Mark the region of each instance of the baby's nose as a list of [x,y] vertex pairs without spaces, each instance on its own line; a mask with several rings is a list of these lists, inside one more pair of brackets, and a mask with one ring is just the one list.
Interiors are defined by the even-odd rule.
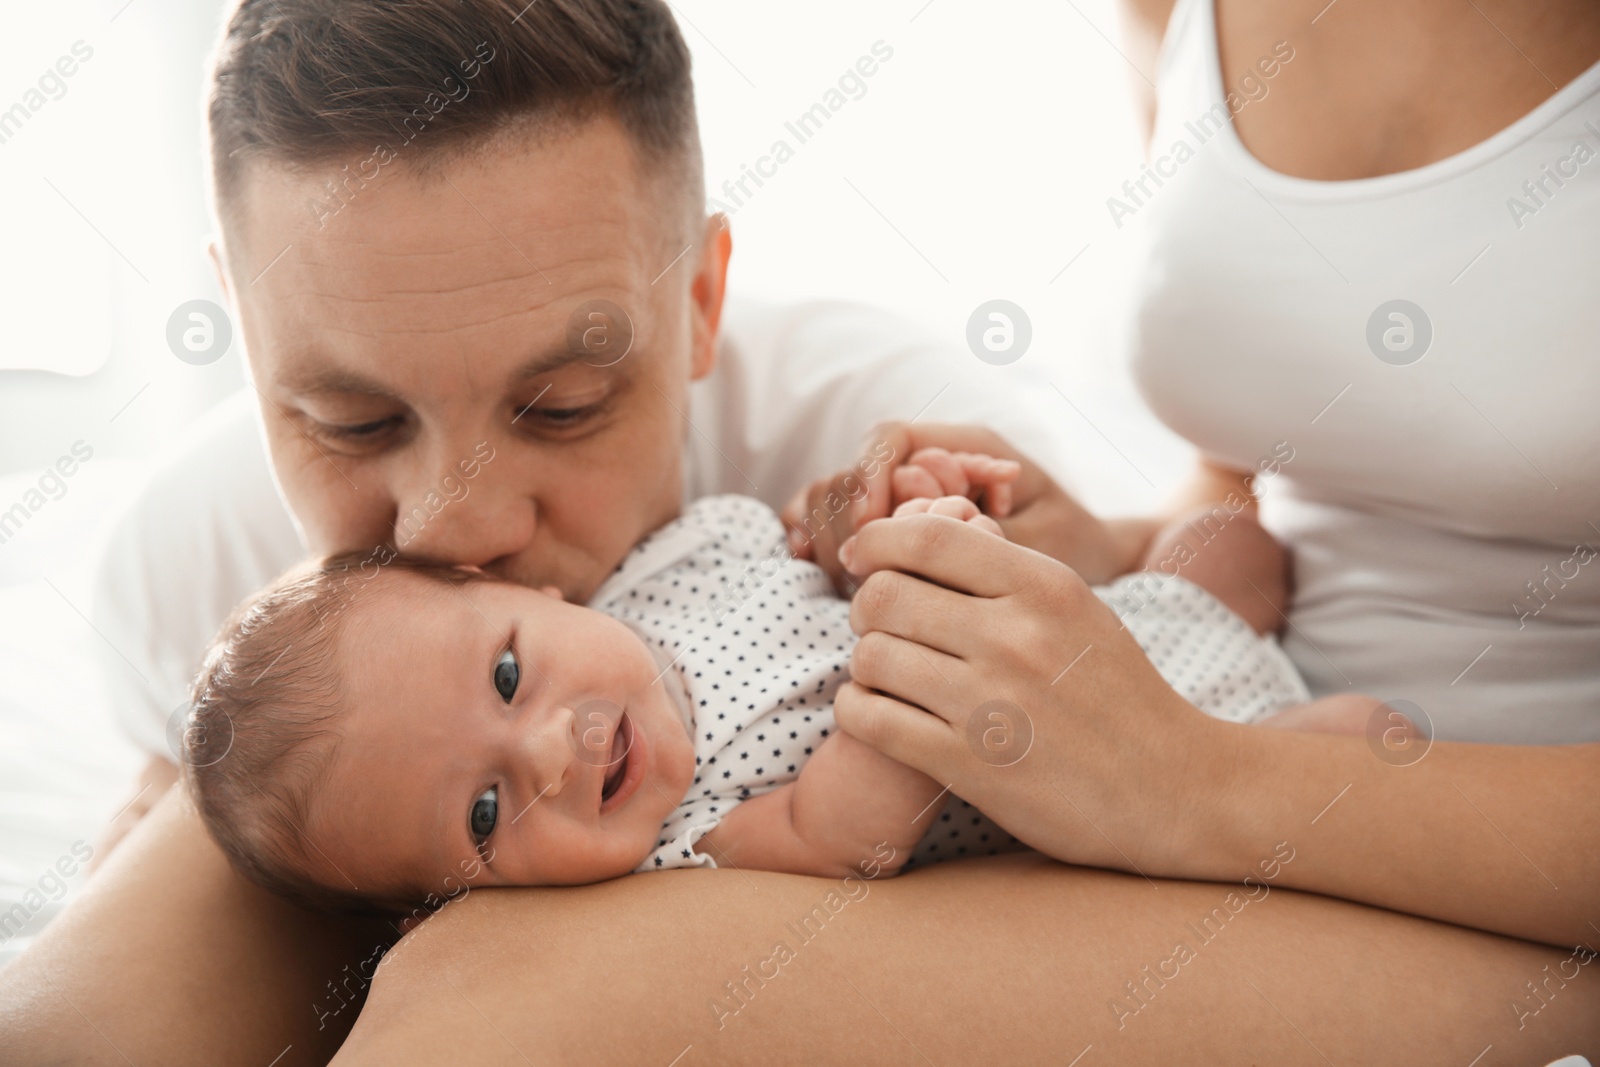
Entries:
[[557,796],[575,774],[579,744],[576,714],[570,708],[558,707],[537,712],[523,733],[524,764],[530,776],[531,794],[547,799]]

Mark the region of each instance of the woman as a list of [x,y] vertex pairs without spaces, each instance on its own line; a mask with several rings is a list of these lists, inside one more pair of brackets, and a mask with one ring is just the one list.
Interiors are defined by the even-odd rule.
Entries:
[[[1316,897],[1256,892],[1285,884],[1367,899],[1388,880],[1421,883],[1387,890],[1421,912],[1563,944],[1578,939],[1576,916],[1560,905],[1501,915],[1495,901],[1522,891],[1499,865],[1438,905],[1432,893],[1469,867],[1448,822],[1415,810],[1400,825],[1337,823],[1371,795],[1408,797],[1373,777],[1367,748],[1359,788],[1292,794],[1247,826],[1204,826],[1200,842],[1161,812],[1175,792],[1200,815],[1221,806],[1200,788],[1221,742],[1159,686],[1066,569],[995,540],[979,544],[910,520],[864,529],[848,561],[855,573],[899,566],[993,602],[969,606],[1018,648],[976,642],[954,649],[970,667],[956,703],[923,692],[907,657],[884,657],[868,683],[951,719],[990,690],[1031,710],[1037,748],[1012,768],[994,768],[925,728],[939,723],[865,691],[839,708],[850,729],[954,783],[1048,851],[1154,876],[1080,872],[1039,858],[944,866],[875,886],[775,975],[765,964],[787,921],[813,908],[827,888],[813,881],[729,870],[632,880],[577,891],[474,894],[423,925],[381,971],[340,1063],[537,1059],[814,1062],[818,1059],[1148,1061],[1162,1054],[1207,1062],[1243,1048],[1271,1060],[1471,1060],[1487,1050],[1530,1061],[1594,1041],[1595,995],[1570,953]],[[100,882],[5,978],[34,997],[11,1012],[6,1054],[30,1062],[51,1046],[69,1059],[181,1062],[317,1060],[330,1054],[351,1012],[331,1010],[361,992],[341,968],[368,959],[381,932],[327,924],[318,951],[305,950],[306,919],[251,893],[192,832],[180,798],[169,794],[96,879]],[[1347,0],[1323,15],[1272,89],[1286,106],[1289,73],[1329,71],[1272,132],[1250,122],[1273,113],[1259,100],[1236,117],[1241,138],[1262,156],[1308,129],[1343,163],[1376,139],[1362,125],[1317,128],[1308,95],[1342,117],[1366,94],[1470,65],[1424,59],[1424,42],[1461,40],[1469,13],[1428,4],[1438,24],[1393,28]],[[1115,573],[1135,557],[1140,524],[1123,524],[1116,540],[1045,486],[1037,486],[1012,533],[1073,560],[1087,575]],[[1339,742],[1257,731],[1248,766],[1270,784],[1296,787],[1308,768],[1351,755]],[[1534,25],[1519,46],[1566,56],[1540,65],[1564,84],[1600,53],[1589,9],[1564,4],[1569,22]],[[1579,856],[1547,858],[1544,834],[1592,842],[1594,827],[1550,821],[1516,836],[1556,881],[1592,898],[1595,879]],[[1223,12],[1223,56],[1270,54],[1286,17],[1274,4]],[[1496,112],[1447,93],[1406,98],[1416,121],[1477,141],[1494,132],[1471,123]],[[1448,757],[1459,786],[1518,774],[1518,756],[1496,748]],[[900,613],[883,591],[915,597],[941,593],[925,582],[875,578],[859,617],[867,631]],[[1507,123],[1523,110],[1515,55],[1482,55],[1476,69],[1497,71]],[[1561,806],[1582,795],[1585,751],[1573,749],[1570,772],[1535,751],[1536,774],[1567,788]],[[1227,902],[1227,887],[1153,880],[1161,875],[1256,876],[1248,903]],[[194,925],[229,951],[174,958],[172,944],[195,937]],[[1136,13],[1152,58],[1165,12]],[[1381,48],[1399,48],[1410,64],[1361,65]],[[1442,743],[1402,775],[1436,766],[1456,747]],[[1372,154],[1372,174],[1425,162]],[[230,899],[249,921],[212,922]],[[1053,660],[1061,648],[1090,649],[1075,665]],[[1233,483],[1219,478],[1201,499],[1223,499]],[[931,648],[952,635],[912,632]],[[242,989],[261,991],[239,1011]]]
[[[900,523],[860,531],[849,566],[856,578],[890,569],[858,599],[858,629],[883,632],[860,646],[854,665],[860,687],[840,698],[840,721],[984,807],[1027,812],[1074,794],[1076,816],[1035,830],[1034,844],[1063,860],[1166,876],[1223,879],[1258,848],[1259,835],[1333,802],[1312,861],[1286,871],[1287,885],[1551,944],[1599,943],[1600,856],[1587,846],[1600,825],[1600,581],[1589,568],[1600,544],[1600,433],[1588,409],[1600,390],[1600,366],[1589,354],[1600,318],[1593,296],[1600,185],[1577,176],[1600,149],[1600,10],[1576,4],[1491,13],[1424,4],[1378,34],[1356,4],[1326,9],[1312,26],[1245,4],[1180,1],[1167,29],[1152,153],[1172,160],[1179,178],[1147,200],[1154,237],[1142,295],[1136,374],[1153,407],[1205,455],[1193,498],[1214,506],[1218,525],[1257,488],[1263,524],[1296,552],[1299,584],[1284,643],[1317,694],[1354,690],[1390,700],[1364,741],[1217,729],[1155,696],[1136,649],[1081,603],[1081,585],[1001,542]],[[960,727],[977,704],[1000,696],[1032,711],[1041,759],[996,776],[957,756],[922,707]],[[1143,553],[1152,523],[1101,524],[1083,515],[1056,528],[1079,542],[1055,552],[1092,580],[1124,570]],[[1404,96],[1409,74],[1352,87],[1336,76],[1364,56],[1384,71],[1431,40],[1463,58]],[[1395,709],[1417,719],[1439,743],[1395,752],[1382,743]],[[1200,142],[1208,103],[1226,89],[1237,113]],[[956,656],[951,687],[929,684],[927,655]],[[1202,554],[1211,533],[1195,526],[1190,548]],[[1538,289],[1538,311],[1530,316],[1522,296]],[[1333,136],[1320,124],[1340,102]]]

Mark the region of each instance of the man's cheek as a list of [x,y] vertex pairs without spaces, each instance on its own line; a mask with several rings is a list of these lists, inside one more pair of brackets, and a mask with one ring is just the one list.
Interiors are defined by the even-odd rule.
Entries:
[[342,471],[332,460],[321,454],[282,419],[277,427],[269,425],[268,439],[272,465],[289,508],[311,553],[328,554],[371,546],[388,540],[393,532],[384,507],[385,489],[371,474]]

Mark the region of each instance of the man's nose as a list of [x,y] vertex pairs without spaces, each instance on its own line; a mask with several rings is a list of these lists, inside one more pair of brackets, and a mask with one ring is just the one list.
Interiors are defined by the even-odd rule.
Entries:
[[529,489],[515,482],[508,467],[496,468],[491,464],[480,466],[475,478],[465,478],[455,467],[436,478],[419,480],[398,495],[394,528],[395,546],[403,553],[444,563],[484,566],[527,549],[537,531],[536,506]]

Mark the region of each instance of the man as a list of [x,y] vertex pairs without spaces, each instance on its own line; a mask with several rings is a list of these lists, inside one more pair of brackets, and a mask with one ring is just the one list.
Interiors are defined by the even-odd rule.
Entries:
[[[393,550],[484,568],[583,602],[635,542],[671,517],[684,500],[716,492],[749,493],[778,508],[809,478],[851,468],[860,449],[873,471],[903,461],[890,441],[861,443],[873,424],[890,419],[1000,421],[1024,450],[1047,455],[1057,444],[1021,392],[982,387],[969,360],[929,344],[886,316],[834,304],[780,310],[723,302],[731,238],[725,217],[707,217],[688,55],[664,8],[578,3],[431,5],[400,14],[373,5],[309,2],[243,3],[221,48],[209,107],[218,238],[211,251],[241,326],[253,388],[212,414],[152,482],[110,543],[96,598],[96,622],[116,651],[106,656],[126,728],[154,760],[148,781],[169,784],[178,726],[196,659],[233,605],[308,553],[367,550],[378,564]],[[860,484],[811,501],[801,530],[831,545]],[[333,111],[312,106],[324,93],[359,84],[361,94]],[[126,817],[135,820],[160,794],[152,787]]]

